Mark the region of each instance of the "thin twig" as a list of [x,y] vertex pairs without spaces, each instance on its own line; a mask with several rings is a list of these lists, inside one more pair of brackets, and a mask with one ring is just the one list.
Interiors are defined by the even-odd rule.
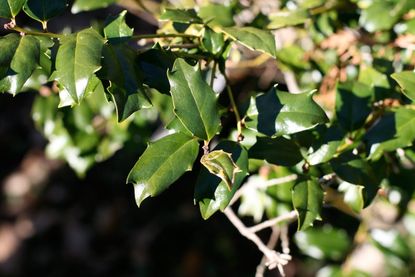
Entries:
[[182,34],[176,33],[178,34],[173,34],[169,33],[171,34],[149,34],[135,35],[130,38],[133,40],[148,39],[167,38],[178,38],[176,37],[185,38],[191,38],[195,39],[200,37],[199,36],[187,34]]
[[283,221],[294,219],[297,217],[297,213],[296,211],[292,211],[290,212],[282,215],[265,221],[253,226],[248,228],[249,230],[250,231],[254,233],[258,232],[266,228],[274,226],[279,223]]
[[289,226],[285,225],[281,227],[281,244],[282,252],[285,254],[290,254],[289,240],[288,235],[288,227]]
[[212,88],[213,88],[214,82],[216,71],[217,65],[217,61],[215,60],[214,59],[211,73],[210,86]]
[[280,272],[284,277],[284,273],[281,267],[285,265],[292,259],[290,255],[280,253],[270,249],[265,245],[257,235],[248,229],[236,215],[233,211],[231,207],[225,209],[224,213],[231,222],[238,230],[245,237],[255,243],[258,248],[264,255],[267,259],[266,265],[269,269],[273,269],[277,267],[280,271]]
[[10,30],[18,32],[24,34],[29,35],[44,36],[54,38],[60,38],[64,36],[63,34],[59,34],[48,32],[43,32],[33,31],[22,28],[18,26],[14,26],[13,28],[10,28]]
[[226,84],[227,82],[226,88],[231,104],[233,112],[234,112],[237,123],[237,141],[239,142],[243,140],[242,129],[243,124],[235,101],[231,87],[230,87],[228,79],[225,76],[226,80]]
[[[280,233],[280,228],[276,226],[275,225],[272,229],[272,231],[271,235],[267,244],[267,247],[270,249],[274,249],[278,241],[278,240]],[[266,269],[267,258],[264,256],[263,256],[260,263],[257,267],[255,277],[263,277]]]
[[244,186],[236,192],[230,203],[230,205],[234,204],[244,193],[247,189],[254,188],[260,188],[264,189],[270,187],[286,183],[296,180],[299,177],[295,174],[291,174],[293,175],[290,175],[278,178],[268,180],[263,182],[253,183]]

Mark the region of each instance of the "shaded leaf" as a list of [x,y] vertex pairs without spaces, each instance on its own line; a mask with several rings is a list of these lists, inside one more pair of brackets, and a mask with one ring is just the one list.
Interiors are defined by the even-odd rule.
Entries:
[[287,92],[278,91],[273,87],[268,93],[260,95],[252,99],[247,115],[246,123],[247,127],[269,136],[278,136],[296,133],[313,128],[319,124],[329,122],[324,110],[312,99],[312,93],[291,94]]
[[336,113],[339,124],[347,131],[352,131],[357,129],[363,126],[368,116],[371,112],[371,106],[370,101],[372,97],[373,92],[371,88],[361,83],[355,82],[346,82],[348,83],[337,84],[336,89]]
[[276,56],[276,48],[274,35],[271,32],[252,27],[224,27],[220,29],[226,34],[243,45],[253,50],[261,51],[262,52],[267,53],[274,57]]
[[231,157],[238,167],[241,170],[235,174],[234,182],[232,183],[231,190],[228,189],[228,186],[223,180],[216,176],[211,174],[206,168],[202,167],[201,171],[198,177],[195,188],[195,201],[197,201],[200,207],[200,211],[203,218],[206,219],[219,210],[223,211],[228,205],[236,191],[237,191],[248,173],[248,155],[246,149],[238,143],[230,141],[222,141],[215,147],[214,151],[221,150],[231,154]]
[[232,159],[232,155],[222,150],[215,150],[211,152],[202,156],[201,160],[201,164],[205,166],[209,171],[211,173],[222,179],[228,187],[229,192],[232,190],[232,186],[235,181],[235,177],[237,173],[241,171]]
[[40,52],[40,42],[35,37],[27,35],[25,36],[20,36],[16,34],[10,34],[0,38],[0,92],[8,92],[14,95],[20,92],[25,84],[39,64]]
[[169,81],[167,75],[168,70],[172,70],[176,56],[172,52],[161,49],[154,48],[147,51],[139,55],[138,56],[137,60],[144,79],[144,83],[150,87],[155,89],[162,93],[166,94],[170,94],[170,86]]
[[175,113],[189,131],[196,136],[204,140],[209,140],[218,132],[220,125],[220,121],[218,109],[216,102],[216,97],[215,93],[210,86],[206,83],[197,67],[193,67],[188,64],[182,59],[177,59],[172,69],[168,74]]
[[191,170],[194,162],[198,154],[198,144],[197,140],[184,134],[177,133],[165,137],[153,143],[150,143],[145,151],[134,166],[128,175],[127,182],[134,184],[135,197],[137,205],[140,206],[143,200],[150,196],[153,197],[159,194],[165,190],[183,174],[187,171]]
[[249,150],[249,158],[265,160],[270,163],[277,165],[288,166],[293,166],[300,162],[303,158],[300,151],[299,147],[291,140],[282,137],[274,138],[268,138],[258,137],[256,143]]
[[186,10],[180,9],[166,9],[159,19],[162,20],[169,20],[174,22],[185,23],[191,23],[202,24],[203,20],[196,14],[195,10],[191,9]]
[[21,10],[26,1],[27,0],[0,0],[0,17],[11,19],[16,17],[16,16]]
[[101,51],[105,41],[96,31],[91,28],[80,31],[80,32],[73,35],[68,35],[61,39],[61,44],[58,50],[56,58],[56,70],[53,75],[53,76],[59,83],[69,94],[75,103],[79,103],[83,98],[90,80],[101,67]]
[[69,5],[67,0],[56,0],[52,1],[44,0],[28,0],[25,4],[23,8],[24,12],[32,18],[40,22],[45,26],[45,22],[54,17],[62,13]]
[[323,203],[324,193],[320,185],[317,180],[311,179],[313,180],[305,180],[301,181],[294,185],[292,192],[292,197],[293,205],[298,214],[298,230],[302,230],[306,229],[311,226],[313,226],[313,222],[316,220],[321,220],[320,213],[321,208]]
[[141,77],[135,62],[136,55],[134,50],[125,45],[106,45],[103,52],[104,56],[103,63],[105,74],[105,79],[109,80],[111,84],[108,88],[108,91],[111,95],[112,100],[116,107],[119,122],[124,120],[134,113],[142,108],[152,107],[141,81]]

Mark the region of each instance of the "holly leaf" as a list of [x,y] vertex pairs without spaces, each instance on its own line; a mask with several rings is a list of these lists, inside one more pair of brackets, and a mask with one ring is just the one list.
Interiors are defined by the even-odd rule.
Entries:
[[104,57],[103,62],[105,79],[110,80],[110,85],[107,89],[111,96],[111,98],[115,105],[119,122],[123,121],[135,112],[143,108],[147,108],[151,107],[151,103],[142,84],[142,78],[136,65],[135,62],[136,55],[134,50],[125,45],[105,45],[103,52]]
[[105,24],[104,31],[105,38],[109,40],[109,42],[113,44],[123,42],[127,40],[133,35],[134,29],[129,27],[126,23],[125,21],[125,17],[127,13],[126,9],[120,13],[120,14],[116,16],[110,17],[107,19]]
[[16,34],[9,34],[0,38],[0,92],[8,92],[15,95],[21,91],[24,85],[38,66],[40,57],[40,43],[35,37],[27,35],[25,36],[20,36]]
[[182,122],[185,127],[193,134],[203,140],[209,140],[218,132],[220,125],[220,121],[218,108],[216,102],[217,101],[215,93],[209,85],[204,80],[200,71],[197,67],[193,67],[185,62],[183,59],[177,59],[174,64],[173,69],[167,74],[170,82],[172,99],[173,99],[174,111],[177,116]]
[[167,51],[163,49],[158,49],[154,48],[139,54],[137,60],[144,79],[144,83],[150,87],[155,89],[164,94],[170,94],[170,86],[169,81],[167,77],[167,72],[172,69],[176,56],[171,52]]
[[245,121],[247,127],[253,130],[269,136],[280,136],[295,133],[313,128],[319,124],[329,122],[324,110],[312,99],[312,92],[297,94],[291,94],[287,92],[278,91],[273,87],[268,93],[260,95],[251,99],[251,103],[247,113],[247,117]]
[[180,23],[190,23],[203,24],[203,21],[197,14],[194,9],[186,9],[188,10],[182,9],[166,9],[159,19],[162,20],[167,20]]
[[399,85],[402,89],[403,94],[413,101],[415,101],[415,72],[411,71],[402,71],[404,72],[395,73],[390,76],[399,84]]
[[291,140],[281,137],[275,138],[257,137],[257,141],[249,150],[249,158],[265,160],[270,163],[277,165],[286,166],[293,166],[300,162],[303,158],[300,151],[299,147]]
[[46,28],[46,22],[52,18],[62,13],[69,5],[67,0],[56,0],[52,1],[42,0],[28,0],[25,4],[23,8],[24,12],[33,19],[38,21],[42,23]]
[[183,174],[187,171],[190,171],[195,160],[198,154],[198,143],[196,139],[180,133],[175,133],[150,144],[129,173],[127,180],[128,183],[133,183],[136,201],[137,205],[140,206],[143,200],[150,196],[153,197],[159,194],[165,190]]
[[221,30],[233,39],[250,49],[260,51],[268,54],[274,57],[276,56],[276,51],[275,38],[271,32],[252,27],[222,27]]
[[205,166],[209,171],[211,173],[217,176],[223,180],[227,186],[229,191],[233,190],[232,189],[232,184],[234,183],[236,174],[241,171],[238,166],[234,162],[230,153],[225,152],[222,150],[216,150],[202,156],[201,160],[201,164]]
[[71,11],[74,14],[85,11],[95,10],[96,9],[108,7],[108,6],[117,2],[117,0],[76,0],[73,5]]
[[352,131],[357,129],[363,126],[367,117],[371,112],[370,100],[373,94],[373,90],[369,87],[364,84],[357,82],[346,82],[348,83],[337,84],[336,89],[336,113],[339,124],[347,131]]
[[204,219],[206,219],[213,215],[216,211],[220,210],[222,211],[227,207],[236,191],[237,191],[245,178],[248,174],[248,155],[246,149],[238,143],[230,141],[222,141],[216,146],[214,150],[229,153],[231,158],[239,169],[235,174],[230,191],[225,181],[217,176],[210,173],[207,168],[202,167],[196,183],[195,192],[195,200],[199,205],[201,214]]
[[0,17],[11,19],[15,18],[16,16],[21,10],[26,1],[27,0],[0,0]]
[[320,185],[317,180],[311,179],[301,181],[294,185],[292,192],[292,199],[293,205],[295,209],[298,214],[298,230],[304,230],[313,225],[314,220],[321,220],[320,212],[323,204],[324,193]]
[[57,52],[56,61],[56,70],[51,78],[55,78],[63,88],[63,89],[67,91],[75,103],[79,104],[85,94],[89,81],[101,67],[101,52],[105,41],[96,31],[91,28],[80,31],[73,35],[64,36],[61,40],[61,44]]

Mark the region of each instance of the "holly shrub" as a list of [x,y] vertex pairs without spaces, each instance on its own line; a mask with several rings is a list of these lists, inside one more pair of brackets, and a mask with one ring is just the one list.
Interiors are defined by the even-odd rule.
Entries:
[[[401,0],[164,1],[86,1],[0,0],[0,17],[8,19],[0,40],[0,92],[16,95],[28,90],[39,91],[33,105],[33,121],[48,140],[46,151],[50,158],[65,160],[81,178],[96,163],[108,159],[131,138],[146,140],[149,144],[125,179],[133,186],[137,206],[164,192],[188,171],[193,171],[194,201],[204,219],[223,211],[241,233],[256,244],[265,255],[262,264],[271,268],[278,267],[282,275],[290,257],[289,234],[302,254],[320,260],[318,276],[409,276],[415,272],[413,260],[415,252],[415,202],[411,199],[415,188],[415,105],[415,75],[413,68],[415,61],[415,0]],[[117,3],[127,9],[117,14],[110,14],[104,22],[96,21],[92,27],[73,32],[70,24],[61,27],[58,33],[48,31],[48,22],[70,8],[73,14],[109,6]],[[125,20],[143,14],[156,19],[157,32],[144,34],[129,27]],[[268,227],[280,235],[282,244],[275,249],[276,242],[265,245],[255,233]],[[365,246],[384,257],[377,269],[364,267],[371,261]],[[329,214],[334,209],[358,222],[352,227]],[[21,26],[18,16],[27,16],[39,22],[38,29]],[[249,216],[258,224],[247,228],[232,210],[231,205],[237,206],[239,216]],[[154,133],[137,133],[149,125],[158,127]],[[287,232],[289,223],[297,229]]]

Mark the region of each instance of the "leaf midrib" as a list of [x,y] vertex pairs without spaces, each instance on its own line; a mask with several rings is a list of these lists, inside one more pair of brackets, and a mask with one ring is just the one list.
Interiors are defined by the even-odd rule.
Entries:
[[[195,98],[194,92],[189,84],[192,84],[191,80],[189,80],[183,70],[179,71],[181,72],[188,85],[187,86],[189,89],[190,93],[192,96],[192,100],[194,103],[196,107],[198,112],[197,115],[200,119],[202,123],[206,136],[207,139],[209,139],[209,135],[206,124],[202,117],[200,108]],[[200,76],[197,76],[197,71],[194,70],[191,66],[192,74],[196,74],[194,75],[198,77]],[[181,68],[183,68],[182,65]],[[185,124],[184,124],[185,126],[187,125]],[[180,118],[179,119],[182,121]]]

